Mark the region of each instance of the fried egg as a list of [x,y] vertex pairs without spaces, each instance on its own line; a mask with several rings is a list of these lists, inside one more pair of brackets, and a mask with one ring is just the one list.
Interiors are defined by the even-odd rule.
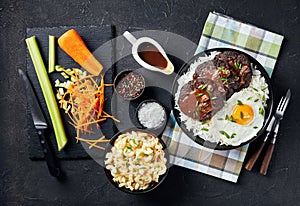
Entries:
[[239,92],[234,93],[227,101],[224,106],[220,111],[215,114],[211,120],[211,134],[223,144],[236,146],[242,143],[247,141],[256,135],[263,125],[264,121],[264,99],[259,95],[251,90],[251,88],[247,88]]

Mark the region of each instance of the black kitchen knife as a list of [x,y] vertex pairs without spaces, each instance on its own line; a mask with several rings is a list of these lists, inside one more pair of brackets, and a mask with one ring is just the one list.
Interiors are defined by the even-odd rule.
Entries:
[[49,143],[44,134],[46,129],[48,128],[48,125],[46,120],[45,119],[37,98],[36,97],[30,81],[24,71],[20,69],[18,69],[19,76],[21,77],[24,82],[25,87],[26,91],[27,101],[29,105],[33,121],[35,127],[40,140],[40,145],[41,143],[42,148],[49,171],[52,176],[56,177],[60,176],[61,172],[60,168],[58,164],[58,161],[52,149],[51,147],[50,149]]

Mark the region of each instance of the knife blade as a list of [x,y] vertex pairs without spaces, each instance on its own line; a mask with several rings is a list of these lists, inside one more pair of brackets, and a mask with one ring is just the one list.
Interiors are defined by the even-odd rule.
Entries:
[[56,177],[60,176],[61,172],[60,168],[58,164],[58,161],[52,149],[49,144],[49,142],[46,138],[45,135],[45,131],[48,127],[48,125],[40,106],[37,97],[36,97],[30,81],[24,71],[20,69],[18,69],[19,76],[21,77],[24,83],[26,94],[27,100],[31,113],[34,125],[38,135],[42,149],[43,152],[47,163],[48,169],[51,175],[55,177]]

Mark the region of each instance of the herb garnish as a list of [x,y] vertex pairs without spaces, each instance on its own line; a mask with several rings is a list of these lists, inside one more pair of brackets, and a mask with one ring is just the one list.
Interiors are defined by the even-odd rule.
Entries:
[[213,93],[208,89],[206,89],[206,92],[210,95]]
[[134,138],[133,140],[134,144],[137,145],[138,145],[138,144]]
[[237,101],[238,106],[239,105],[243,105],[242,101],[238,100]]
[[228,139],[233,139],[236,135],[236,133],[232,133],[232,135],[230,135],[226,132],[224,130],[220,130],[222,131],[218,131]]
[[234,64],[237,70],[240,70],[242,68],[242,64],[241,64],[237,62],[234,63]]
[[203,84],[200,88],[200,89],[204,90],[208,85],[207,84]]
[[254,97],[251,96],[247,98],[248,101],[252,99]]
[[225,118],[225,120],[228,120],[232,122],[236,122],[235,121],[232,115],[230,116],[226,115]]
[[257,126],[252,127],[255,129],[256,129],[259,127]]
[[229,74],[229,71],[227,69],[226,70],[224,66],[220,66],[222,67],[218,67],[218,71],[219,70],[224,74]]
[[220,78],[220,79],[223,83],[227,83],[228,81],[228,79],[223,77]]
[[207,128],[203,128],[200,130],[205,131],[209,131],[209,129]]
[[240,112],[240,118],[243,119],[244,117],[244,116],[243,112]]
[[259,114],[263,116],[264,116],[264,112],[265,112],[264,108],[261,108],[260,106],[259,110]]
[[258,102],[259,100],[260,99],[255,99],[254,102]]

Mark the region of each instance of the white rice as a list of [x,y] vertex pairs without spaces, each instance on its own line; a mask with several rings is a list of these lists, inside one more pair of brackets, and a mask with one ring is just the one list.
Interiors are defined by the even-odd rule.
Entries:
[[[208,129],[210,132],[213,128],[212,129],[210,125],[210,121],[203,122],[193,119],[182,112],[180,112],[180,117],[181,123],[183,123],[186,129],[192,132],[196,136],[198,136],[205,140],[212,142],[219,142],[219,139],[215,138],[211,133],[206,131]],[[183,86],[191,80],[196,69],[199,65],[205,62],[213,59],[220,52],[213,52],[210,56],[206,57],[200,57],[191,64],[187,72],[181,76],[178,80],[178,89],[175,95],[175,108],[180,111],[181,111],[179,107],[178,102],[180,91]],[[265,96],[264,106],[266,106],[266,102],[269,97],[268,95],[269,93],[268,86],[266,82],[264,77],[262,76],[260,71],[254,69],[252,79],[250,83],[249,87],[243,89],[240,91],[246,90],[250,90],[254,92],[261,97]]]

